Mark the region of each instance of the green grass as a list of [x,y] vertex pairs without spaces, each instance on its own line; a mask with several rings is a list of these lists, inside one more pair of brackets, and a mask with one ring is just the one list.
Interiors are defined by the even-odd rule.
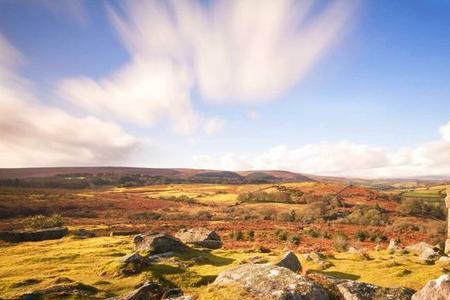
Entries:
[[[230,268],[251,257],[260,256],[271,262],[278,258],[279,252],[265,254],[250,250],[218,250],[207,252],[193,250],[153,264],[133,276],[115,276],[107,271],[118,267],[120,257],[132,251],[131,237],[102,237],[87,239],[76,239],[67,237],[60,240],[24,243],[0,247],[0,298],[11,298],[35,290],[44,289],[58,282],[70,280],[91,286],[111,294],[120,295],[132,290],[139,284],[147,279],[157,280],[168,285],[177,286],[183,289],[187,294],[198,295],[200,299],[220,299],[224,297],[243,299],[249,299],[242,290],[236,288],[216,290],[208,286],[220,272]],[[437,278],[443,271],[443,265],[422,265],[416,256],[412,255],[389,254],[385,251],[378,252],[369,252],[370,260],[361,260],[348,253],[336,253],[334,258],[329,259],[335,265],[325,270],[312,262],[302,260],[303,268],[313,272],[322,272],[336,277],[353,279],[390,287],[403,286],[417,289],[425,285],[427,281]]]

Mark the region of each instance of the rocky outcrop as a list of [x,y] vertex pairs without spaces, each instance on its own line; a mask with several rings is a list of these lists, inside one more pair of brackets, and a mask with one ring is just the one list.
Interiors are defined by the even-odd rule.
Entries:
[[133,252],[133,253],[127,255],[123,257],[122,256],[121,262],[125,264],[132,263],[138,263],[142,262],[145,258],[138,253],[137,252]]
[[292,251],[288,251],[282,258],[281,260],[274,264],[281,267],[284,267],[294,272],[301,272],[302,268],[301,264],[298,258]]
[[68,234],[68,229],[64,227],[60,228],[53,228],[31,231],[0,231],[0,240],[2,240],[15,243],[19,242],[34,241],[39,241],[56,239],[60,239]]
[[183,242],[183,243],[197,247],[207,248],[212,249],[217,249],[222,247],[222,242],[220,237],[215,231],[209,230],[205,228],[193,228],[189,229],[182,229],[174,236]]
[[220,273],[213,284],[217,286],[238,285],[240,286],[256,297],[260,297],[265,299],[284,300],[288,299],[309,300],[329,300],[328,296],[326,292],[322,287],[305,277],[295,273],[286,268],[267,264],[246,264]]
[[438,279],[429,281],[424,287],[412,296],[412,300],[448,300],[450,297],[450,276],[446,274],[439,277]]
[[308,277],[326,289],[330,299],[343,300],[409,300],[415,291],[407,288],[387,288],[374,285],[371,284],[344,279],[339,279],[321,274],[310,274]]
[[149,233],[147,234],[141,234],[134,237],[134,247],[135,251],[141,250],[145,250],[149,251],[153,254],[157,254],[169,252],[180,252],[185,251],[190,248],[178,239],[171,236],[167,234],[159,233]]
[[76,230],[72,232],[73,235],[77,237],[84,238],[91,238],[96,236],[96,233],[92,231],[89,231],[85,229],[81,228],[81,229]]

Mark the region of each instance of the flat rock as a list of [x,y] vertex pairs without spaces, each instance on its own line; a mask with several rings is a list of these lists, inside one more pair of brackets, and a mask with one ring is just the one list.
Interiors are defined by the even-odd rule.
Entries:
[[220,237],[215,231],[209,230],[206,228],[193,228],[189,229],[182,229],[174,236],[183,242],[183,243],[198,247],[213,249],[217,249],[222,247],[222,242]]
[[446,300],[450,299],[450,276],[446,274],[434,280],[429,281],[426,285],[412,296],[412,300]]
[[246,264],[220,273],[213,284],[217,286],[239,285],[250,293],[256,297],[260,297],[265,299],[284,300],[329,300],[328,295],[322,287],[303,276],[297,274],[286,268],[267,264]]
[[185,251],[190,248],[178,239],[174,237],[167,234],[161,233],[149,233],[147,234],[140,234],[134,237],[134,247],[135,251],[141,250],[145,250],[149,251],[153,254],[159,254],[169,252],[181,252]]
[[292,251],[288,251],[282,258],[281,260],[274,264],[281,267],[284,267],[294,272],[298,272],[302,270],[302,267],[300,262],[298,258]]

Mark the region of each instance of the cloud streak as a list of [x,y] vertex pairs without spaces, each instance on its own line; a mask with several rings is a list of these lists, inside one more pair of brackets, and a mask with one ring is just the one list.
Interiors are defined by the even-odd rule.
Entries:
[[205,155],[195,156],[193,162],[195,167],[232,170],[244,170],[279,169],[321,175],[344,176],[351,176],[365,178],[390,177],[403,177],[427,175],[450,175],[450,141],[449,137],[450,123],[440,128],[442,139],[425,143],[416,147],[404,148],[397,151],[389,151],[384,148],[348,142],[307,144],[301,147],[292,149],[284,145],[274,147],[265,152],[252,156],[239,155],[232,153],[225,154],[219,157],[213,157]]
[[4,37],[0,36],[0,167],[9,167],[41,166],[64,165],[85,165],[114,163],[121,160],[133,151],[138,146],[139,141],[125,132],[122,128],[112,123],[105,122],[93,117],[87,117],[81,118],[70,115],[60,109],[49,107],[38,102],[33,92],[32,84],[17,74],[15,68],[21,57],[20,53],[13,48]]

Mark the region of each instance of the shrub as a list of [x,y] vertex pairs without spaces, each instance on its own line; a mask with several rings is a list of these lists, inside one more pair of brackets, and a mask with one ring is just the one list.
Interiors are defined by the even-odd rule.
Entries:
[[341,252],[347,251],[348,247],[348,240],[347,236],[343,233],[341,232],[337,232],[333,237],[333,247],[336,251]]
[[233,240],[238,241],[243,240],[244,236],[245,235],[241,232],[243,231],[232,231],[230,234],[230,238]]
[[300,242],[300,237],[297,235],[293,235],[290,239],[290,243],[294,245],[298,246]]
[[280,240],[282,241],[286,241],[288,237],[288,233],[285,231],[281,229],[277,229],[275,232],[276,237]]
[[29,217],[25,219],[22,221],[22,225],[26,228],[31,229],[45,229],[57,227],[62,227],[64,224],[62,219],[60,215],[54,215],[50,217],[48,217],[41,215],[37,215],[35,216]]
[[358,241],[364,241],[369,237],[369,233],[366,231],[360,231],[356,232],[355,236]]
[[261,210],[260,214],[262,215],[264,220],[273,220],[275,217],[277,213],[275,209],[273,208],[266,208],[262,210]]
[[255,232],[252,230],[250,230],[246,232],[246,238],[247,240],[252,241],[254,240]]
[[195,216],[195,219],[200,220],[211,220],[212,216],[213,215],[209,212],[204,210],[200,211],[198,211]]
[[317,230],[313,228],[308,228],[303,231],[304,234],[311,237],[316,238],[320,237],[320,232]]
[[365,225],[369,225],[378,226],[386,224],[388,220],[387,215],[383,209],[378,206],[361,206],[355,210],[349,215],[346,217],[347,221],[351,224]]
[[373,241],[378,243],[382,241],[386,241],[388,240],[387,236],[378,232],[377,232],[370,234],[370,241]]

